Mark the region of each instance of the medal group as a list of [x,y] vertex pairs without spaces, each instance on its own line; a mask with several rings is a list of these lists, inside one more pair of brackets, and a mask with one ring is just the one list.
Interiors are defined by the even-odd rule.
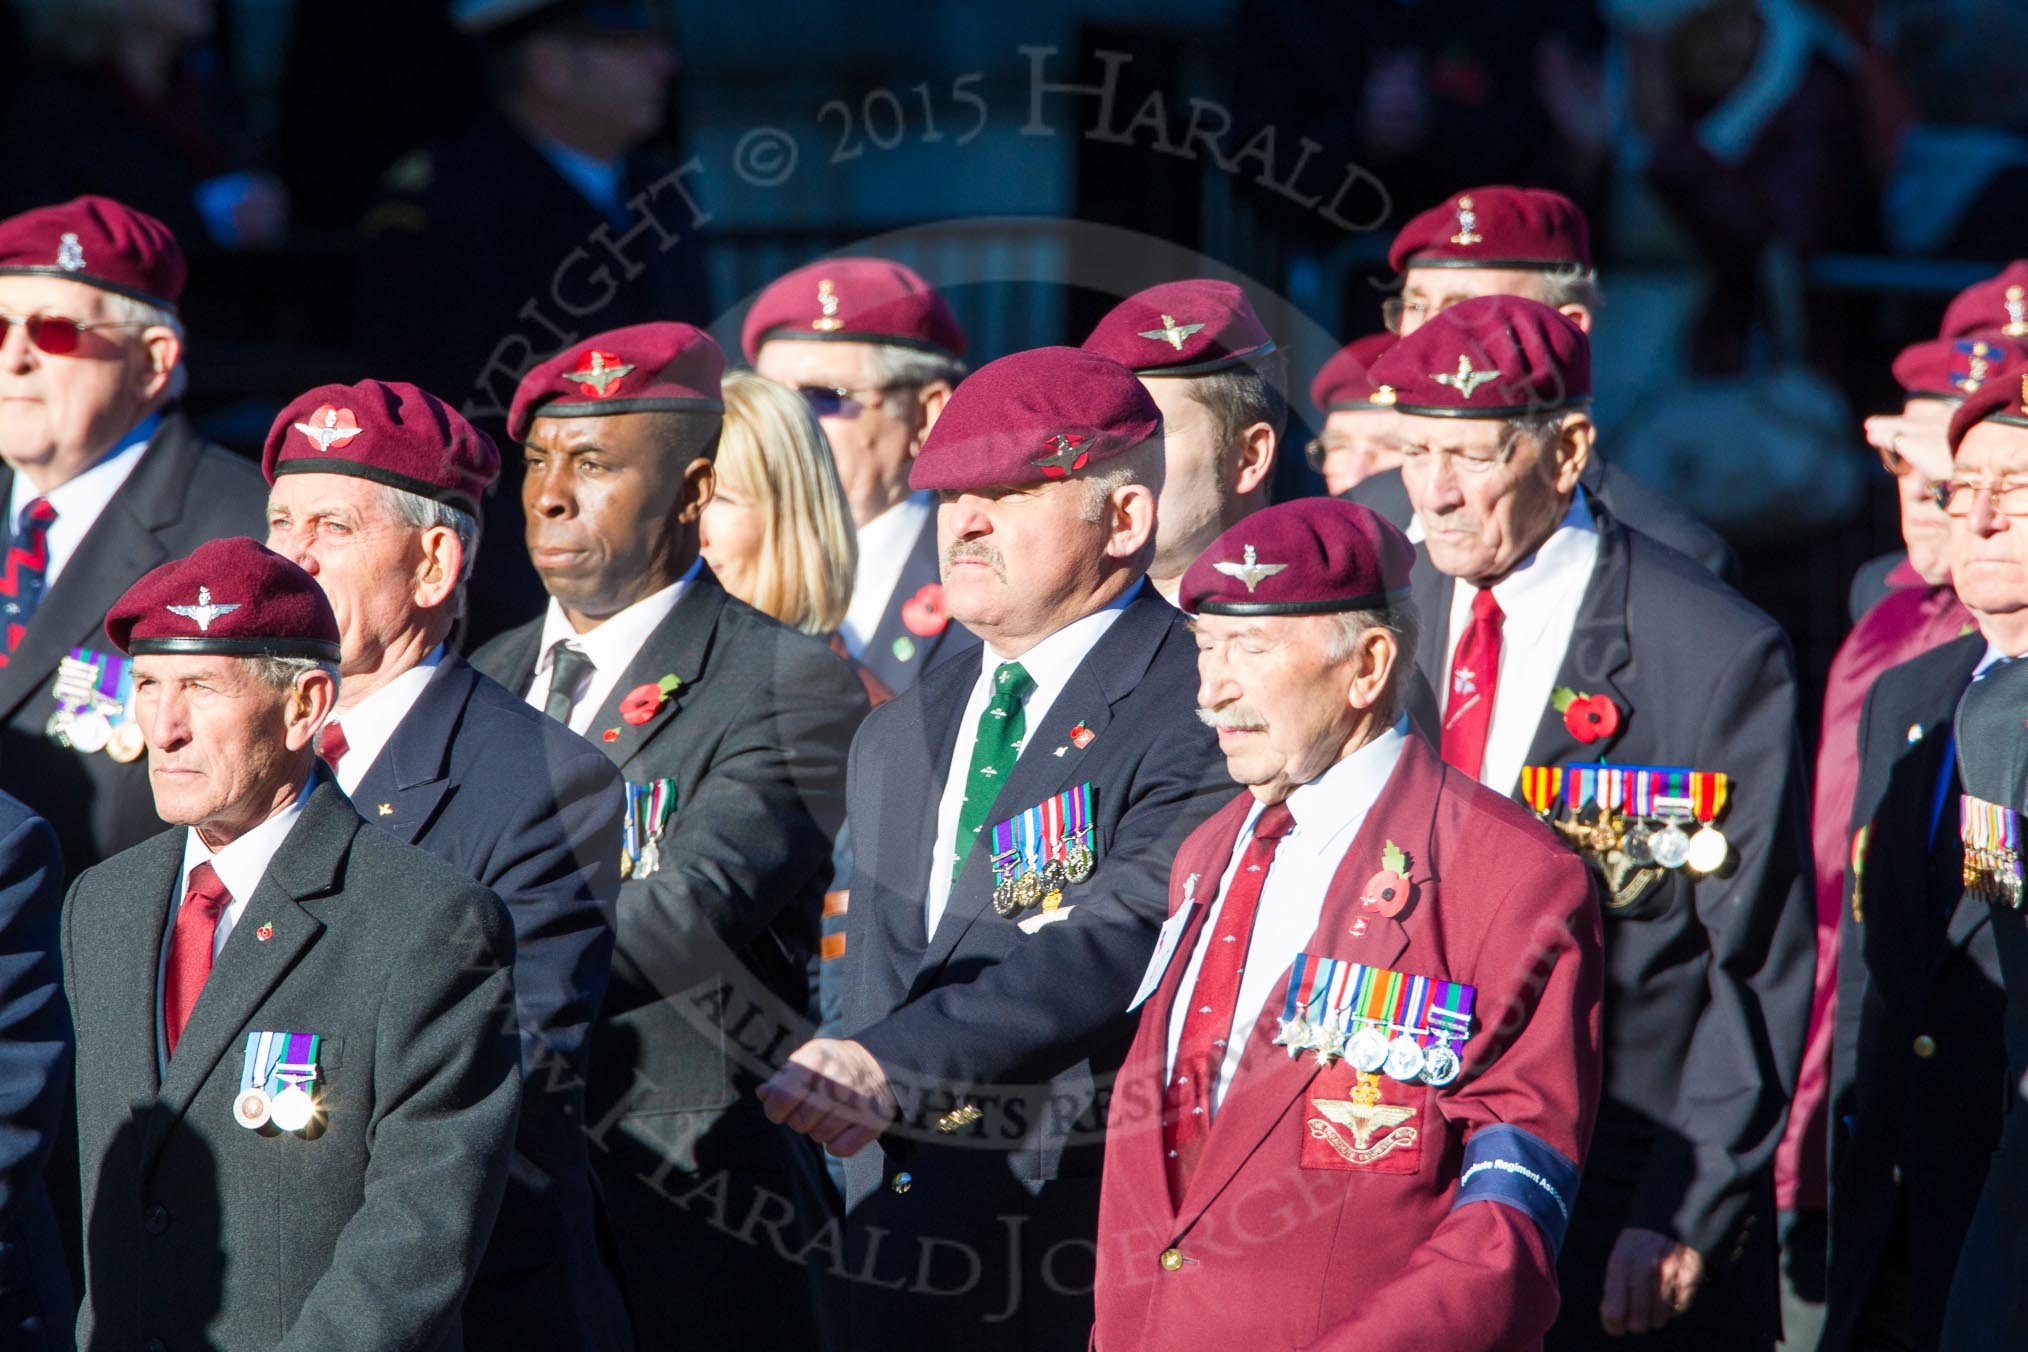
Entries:
[[[1722,870],[1731,855],[1730,844],[1716,824],[1730,796],[1728,775],[1680,767],[1600,764],[1524,767],[1521,773],[1522,796],[1532,809],[1605,873],[1616,893],[1643,889],[1642,870],[1685,871],[1702,878]],[[1556,815],[1559,803],[1569,812],[1564,818]]]
[[1087,783],[1054,796],[995,826],[992,831],[993,903],[997,915],[1009,919],[1039,904],[1043,913],[1052,913],[1061,905],[1066,887],[1089,880],[1096,863],[1095,837],[1091,821],[1091,785]]
[[1368,1074],[1384,1072],[1397,1081],[1442,1086],[1454,1081],[1461,1069],[1461,1051],[1470,1036],[1475,986],[1361,965],[1350,961],[1302,953],[1294,960],[1275,1044],[1286,1047],[1291,1058],[1313,1050],[1325,1068],[1341,1057],[1357,1070]]
[[675,807],[676,796],[674,779],[661,778],[644,785],[625,783],[626,810],[623,820],[623,850],[620,868],[621,878],[644,878],[657,872],[661,862],[661,838]]
[[1968,895],[1986,904],[2019,910],[2024,900],[2023,866],[2020,851],[2020,815],[2008,808],[1967,794],[1961,795],[1962,883]]
[[79,647],[60,660],[52,695],[58,707],[45,726],[47,735],[60,745],[88,754],[106,753],[111,759],[122,764],[137,761],[145,749],[145,738],[134,714],[131,662],[117,653],[101,654]]

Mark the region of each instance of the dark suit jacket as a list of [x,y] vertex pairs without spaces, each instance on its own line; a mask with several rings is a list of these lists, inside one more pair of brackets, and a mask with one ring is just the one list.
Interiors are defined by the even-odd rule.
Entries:
[[[61,948],[80,1050],[76,1082],[86,1209],[87,1297],[77,1330],[80,1349],[134,1348],[153,1338],[170,1347],[301,1350],[460,1347],[458,1307],[477,1266],[504,1187],[521,1093],[517,1049],[511,1024],[513,936],[505,910],[492,894],[433,857],[365,825],[333,782],[318,784],[220,953],[164,1077],[157,1074],[155,978],[186,836],[173,829],[84,873],[66,898]],[[246,1036],[256,1030],[321,1034],[320,1104],[325,1130],[315,1139],[245,1130],[233,1119]]]
[[[853,1346],[885,1346],[898,1319],[928,1344],[944,1333],[970,1347],[1054,1347],[1082,1340],[1091,1320],[1087,1258],[1096,1225],[1106,1088],[1125,1051],[1134,1020],[1125,1013],[1167,908],[1169,866],[1181,841],[1231,794],[1214,735],[1195,718],[1196,650],[1180,613],[1145,586],[1081,663],[1025,745],[986,819],[989,826],[1074,786],[1090,782],[1098,859],[1092,878],[1065,893],[1066,918],[1028,933],[994,913],[988,835],[964,860],[934,937],[924,936],[924,905],[942,795],[966,702],[981,671],[976,659],[948,663],[872,715],[853,746],[850,800],[855,849],[842,1026],[885,1066],[902,1100],[904,1120],[884,1141],[847,1161],[848,1241],[887,1253],[875,1280],[851,1282]],[[984,1255],[982,1280],[962,1290],[893,1291],[879,1284],[920,1261],[932,1268],[940,1243]],[[924,1126],[965,1101],[986,1115],[949,1142]],[[905,1196],[888,1186],[900,1163],[914,1178]],[[1095,735],[1080,749],[1069,738],[1080,721]],[[947,1287],[953,1279],[941,1271],[923,1286]],[[1014,1317],[985,1322],[1019,1300]],[[1008,1256],[1010,1223],[1017,1229],[1016,1254]]]
[[[1601,505],[1630,528],[1686,554],[1724,582],[1737,589],[1743,576],[1737,555],[1728,541],[1638,478],[1595,456],[1587,464],[1580,481],[1595,505]],[[1373,475],[1340,495],[1371,508],[1405,530],[1414,514],[1398,469]]]
[[0,1118],[0,1347],[28,1349],[71,1348],[74,1307],[56,1224],[41,1175],[57,1134],[73,1050],[71,1025],[62,990],[58,935],[63,869],[52,828],[19,802],[0,793],[0,1084],[6,1087]]
[[[598,750],[449,652],[359,784],[353,800],[366,819],[441,858],[495,893],[505,905],[516,934],[515,985],[525,1092],[508,1187],[482,1270],[514,1274],[522,1333],[545,1310],[576,1319],[607,1295],[593,1243],[591,1182],[584,1123],[590,1028],[604,997],[610,967],[624,797],[619,774]],[[473,1308],[465,1320],[470,1333],[486,1328],[487,1311]]]
[[1892,589],[1888,580],[1889,575],[1909,557],[1905,550],[1896,550],[1869,560],[1861,565],[1855,572],[1848,589],[1848,610],[1853,624],[1857,624]]
[[[944,629],[933,635],[916,635],[905,626],[902,609],[925,585],[940,584],[940,565],[936,537],[936,519],[933,511],[916,539],[888,601],[881,622],[863,649],[859,661],[896,695],[906,690],[932,667],[977,646],[977,639],[956,620],[947,620]],[[904,660],[894,646],[902,637],[910,641],[902,650],[911,654]]]
[[[1687,766],[1730,775],[1730,800],[1721,824],[1735,857],[1728,871],[1699,882],[1684,872],[1669,873],[1625,905],[1608,907],[1606,928],[1605,1099],[1563,1268],[1566,1311],[1596,1327],[1596,1290],[1612,1232],[1631,1225],[1672,1235],[1702,1251],[1716,1281],[1701,1304],[1718,1318],[1733,1247],[1746,1227],[1772,1225],[1771,1163],[1796,1079],[1811,1000],[1815,943],[1803,764],[1795,728],[1796,683],[1788,645],[1778,626],[1685,556],[1619,524],[1595,499],[1599,554],[1554,684],[1611,698],[1622,716],[1614,737],[1582,745],[1547,704],[1525,763],[1571,766],[1596,761]],[[1413,589],[1424,622],[1417,661],[1433,686],[1442,683],[1453,585],[1419,550]],[[1728,1337],[1751,1338],[1748,1326],[1774,1327],[1775,1275],[1771,1265],[1746,1277]]]
[[1863,863],[1846,885],[1831,1092],[1831,1242],[1824,1349],[1835,1352],[1852,1340],[1902,1204],[1906,1203],[1906,1254],[1900,1255],[1916,1346],[1936,1345],[1946,1300],[2011,1093],[2003,1038],[2006,1003],[1989,906],[1963,893],[1958,776],[1946,768],[1954,710],[1987,643],[1973,633],[1883,672],[1869,695],[1860,727],[1861,779],[1851,831],[1867,833],[1851,853]]
[[[1172,917],[1196,880],[1195,910],[1148,1004],[1111,1101],[1099,1258],[1097,1348],[1393,1348],[1429,1351],[1538,1345],[1557,1308],[1556,1252],[1562,1229],[1505,1200],[1456,1206],[1467,1149],[1487,1150],[1486,1161],[1556,1160],[1542,1175],[1548,1195],[1572,1198],[1597,1107],[1600,1081],[1601,923],[1589,872],[1530,814],[1447,765],[1413,733],[1387,785],[1340,858],[1307,953],[1475,986],[1478,1033],[1462,1050],[1469,1072],[1447,1088],[1383,1081],[1387,1103],[1410,1110],[1414,1139],[1365,1162],[1337,1160],[1321,1143],[1316,1102],[1346,1099],[1357,1074],[1344,1061],[1320,1072],[1319,1058],[1275,1046],[1286,976],[1258,1015],[1180,1205],[1168,1195],[1160,1107],[1168,1080],[1168,1032],[1184,976],[1254,798],[1244,792],[1186,841],[1171,876]],[[1401,916],[1366,918],[1357,902],[1390,840],[1407,844],[1414,894]],[[1182,1270],[1164,1273],[1158,1256],[1172,1246],[1184,1254]]]
[[[666,1336],[661,1310],[687,1306],[688,1329],[702,1343],[724,1336],[797,1304],[802,1272],[788,1270],[798,1289],[784,1289],[775,1270],[713,1268],[705,1261],[768,1263],[767,1246],[712,1234],[710,1254],[671,1254],[691,1241],[676,1227],[689,1214],[668,1199],[696,1176],[819,1178],[808,1142],[766,1122],[753,1091],[809,1032],[809,959],[815,949],[835,832],[843,815],[845,751],[868,706],[862,682],[828,647],[731,598],[704,567],[664,622],[649,636],[591,725],[593,741],[634,784],[673,778],[677,806],[661,841],[661,869],[621,884],[611,986],[594,1037],[589,1106],[595,1137],[594,1162],[612,1205],[644,1348]],[[505,633],[474,656],[474,664],[512,690],[526,691],[538,656],[540,620]],[[628,724],[618,710],[628,691],[670,673],[683,684],[648,723]],[[749,1283],[741,1301],[727,1301],[727,1281]]]
[[[56,829],[70,876],[159,832],[161,823],[155,812],[145,759],[123,766],[102,753],[88,755],[59,746],[47,737],[44,727],[56,708],[51,692],[58,664],[75,647],[110,652],[102,622],[111,605],[144,573],[222,535],[245,534],[263,538],[267,490],[258,468],[228,451],[203,442],[180,411],[167,411],[147,451],[92,527],[41,602],[13,659],[0,672],[0,786],[42,812]],[[12,473],[0,467],[0,504],[11,491]]]

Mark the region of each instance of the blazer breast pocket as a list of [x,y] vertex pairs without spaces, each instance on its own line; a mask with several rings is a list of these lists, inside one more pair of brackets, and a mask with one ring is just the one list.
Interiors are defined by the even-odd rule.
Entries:
[[1342,1060],[1319,1072],[1304,1092],[1295,1117],[1300,1134],[1300,1166],[1306,1170],[1335,1170],[1384,1174],[1414,1174],[1420,1171],[1429,1105],[1429,1086],[1419,1083],[1404,1083],[1380,1074],[1360,1071]]

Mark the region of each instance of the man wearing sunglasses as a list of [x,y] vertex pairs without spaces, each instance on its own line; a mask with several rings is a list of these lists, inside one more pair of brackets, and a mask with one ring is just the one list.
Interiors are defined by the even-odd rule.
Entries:
[[[1601,301],[1590,249],[1588,221],[1573,201],[1553,191],[1507,186],[1470,188],[1408,220],[1390,246],[1389,265],[1401,276],[1401,291],[1382,306],[1388,328],[1404,338],[1455,304],[1481,296],[1521,296],[1557,310],[1588,334]],[[1584,488],[1627,526],[1686,554],[1735,587],[1740,579],[1739,561],[1728,543],[1663,495],[1595,456],[1584,468]],[[1399,473],[1389,469],[1373,475],[1345,495],[1382,513],[1420,539]]]
[[1796,686],[1788,645],[1778,625],[1681,554],[1627,528],[1581,484],[1592,446],[1590,341],[1571,320],[1536,301],[1500,296],[1463,301],[1399,342],[1372,366],[1372,380],[1393,390],[1406,485],[1426,534],[1412,583],[1424,627],[1417,660],[1444,703],[1438,740],[1446,762],[1547,815],[1605,880],[1604,1101],[1559,1263],[1563,1307],[1546,1344],[1551,1349],[1768,1349],[1779,1331],[1771,1167],[1803,1042],[1814,972],[1803,766],[1795,732]]
[[859,556],[852,600],[839,633],[851,655],[897,694],[911,687],[924,671],[973,643],[970,634],[949,616],[939,575],[933,494],[909,490],[910,468],[950,394],[964,374],[965,336],[942,297],[914,270],[890,259],[864,257],[828,259],[790,272],[760,292],[742,325],[742,351],[758,373],[801,391],[813,408],[828,440],[858,531]]
[[[1830,1262],[1823,1347],[1937,1346],[1946,1303],[2001,1130],[2001,1109],[2008,1100],[2004,989],[1990,908],[1965,890],[1959,814],[1959,750],[1950,723],[1961,692],[1995,663],[2028,653],[2028,412],[2022,404],[2028,352],[2003,337],[1935,340],[1922,346],[1982,360],[1979,380],[1963,372],[1948,382],[1960,392],[1948,422],[1944,479],[1929,485],[1947,531],[1944,551],[1911,537],[1910,564],[1942,571],[1970,618],[1954,638],[1887,670],[1874,682],[1858,725],[1860,782],[1850,821],[1850,873],[1842,896],[1829,1123]],[[1925,438],[1904,430],[1900,451],[1916,474],[1929,453]],[[1904,490],[1904,521],[1918,512]],[[1938,1101],[1953,1105],[1945,1114],[1924,1110]]]
[[161,830],[122,690],[123,662],[107,650],[98,628],[112,603],[148,569],[220,535],[259,532],[265,488],[254,466],[202,440],[175,403],[185,384],[182,328],[175,309],[187,274],[183,254],[167,226],[108,198],[85,197],[0,220],[0,493],[8,553],[0,577],[0,786],[40,808],[56,827],[70,876]]

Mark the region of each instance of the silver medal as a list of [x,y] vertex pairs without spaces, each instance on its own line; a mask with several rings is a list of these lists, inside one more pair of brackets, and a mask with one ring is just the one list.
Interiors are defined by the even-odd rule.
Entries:
[[112,727],[105,715],[96,711],[80,713],[73,719],[66,732],[72,747],[89,754],[94,754],[104,749],[112,737]]
[[1382,1030],[1369,1026],[1362,1026],[1348,1041],[1345,1054],[1347,1061],[1357,1070],[1368,1073],[1378,1072],[1386,1065],[1389,1055],[1389,1042]]
[[1649,848],[1655,863],[1672,870],[1681,868],[1688,859],[1690,851],[1689,837],[1673,822],[1649,836]]
[[1636,867],[1642,867],[1654,862],[1650,841],[1652,833],[1646,823],[1636,822],[1629,825],[1621,842],[1621,851],[1628,862]]
[[1426,1050],[1423,1058],[1422,1077],[1425,1082],[1433,1086],[1443,1086],[1456,1078],[1461,1067],[1460,1059],[1446,1042]]
[[1410,1035],[1405,1033],[1396,1037],[1389,1045],[1384,1064],[1385,1074],[1398,1081],[1407,1082],[1414,1081],[1422,1071],[1425,1057],[1422,1050]]

